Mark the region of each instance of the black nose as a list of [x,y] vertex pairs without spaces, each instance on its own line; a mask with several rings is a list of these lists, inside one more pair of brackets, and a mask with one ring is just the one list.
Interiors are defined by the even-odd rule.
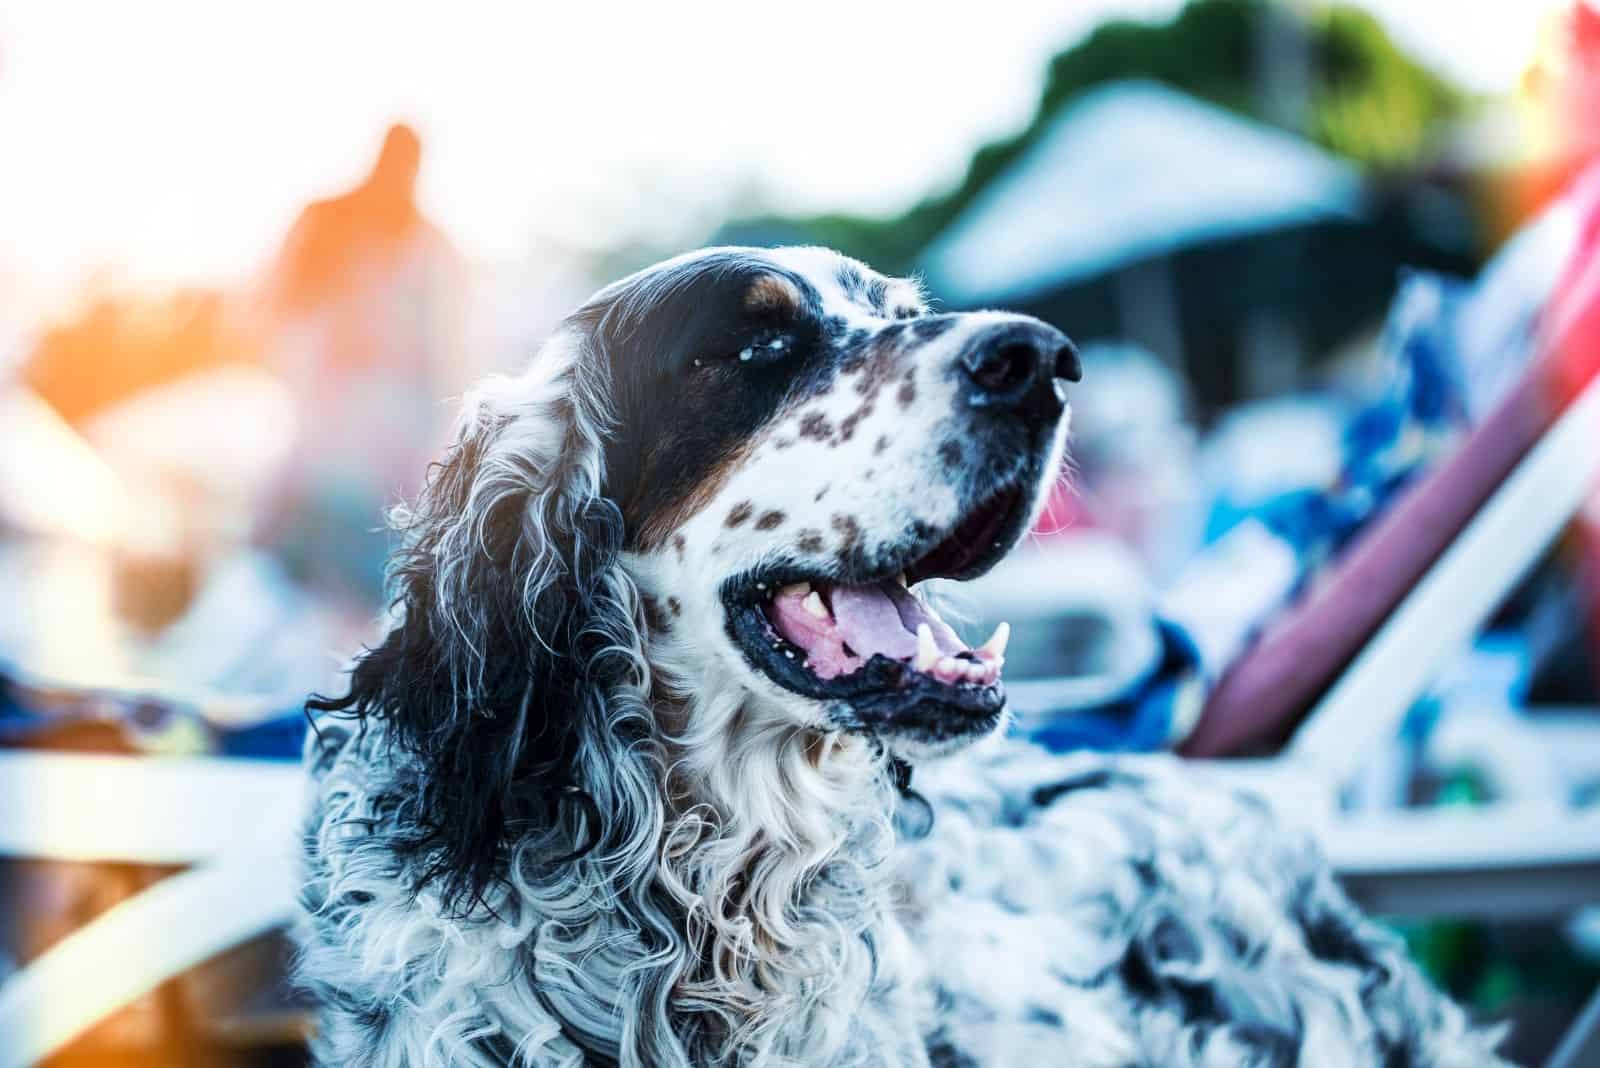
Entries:
[[1059,417],[1065,406],[1065,392],[1058,380],[1080,381],[1082,373],[1078,353],[1066,335],[1044,323],[1027,321],[1002,324],[987,330],[972,341],[960,361],[967,380],[967,399],[970,406],[1012,411],[1041,421]]

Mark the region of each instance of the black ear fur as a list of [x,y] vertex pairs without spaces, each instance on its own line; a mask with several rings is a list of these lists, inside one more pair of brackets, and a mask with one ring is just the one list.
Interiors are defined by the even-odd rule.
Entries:
[[[344,697],[312,696],[307,709],[383,721],[390,741],[411,757],[415,781],[394,783],[409,795],[391,801],[408,815],[385,830],[411,865],[417,889],[433,883],[450,909],[469,910],[504,869],[508,834],[549,834],[551,859],[580,853],[598,839],[597,808],[580,783],[576,761],[587,720],[598,716],[618,630],[607,621],[628,614],[609,578],[623,545],[623,517],[609,498],[562,488],[578,481],[573,443],[545,463],[501,455],[486,463],[511,419],[477,419],[440,463],[403,526],[409,541],[391,560],[390,573],[399,621],[381,643],[358,658]],[[561,412],[570,426],[571,398]]]

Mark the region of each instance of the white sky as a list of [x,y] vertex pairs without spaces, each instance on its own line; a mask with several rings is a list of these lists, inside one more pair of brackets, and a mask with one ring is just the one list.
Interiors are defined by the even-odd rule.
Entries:
[[[782,207],[892,210],[955,178],[976,143],[1020,125],[1034,104],[1046,59],[1108,14],[1170,14],[1177,0],[1001,0],[956,4],[815,0],[799,3],[551,4],[286,1],[244,5],[216,1],[13,0],[0,11],[0,300],[8,282],[40,294],[64,289],[94,269],[142,284],[227,280],[258,266],[303,203],[345,187],[364,171],[388,120],[412,119],[425,139],[424,203],[474,258],[525,256],[533,235],[593,244],[664,217],[670,227],[698,203],[750,188]],[[1540,17],[1559,0],[1372,0],[1372,6],[1404,43],[1472,88],[1508,88],[1533,55]]]

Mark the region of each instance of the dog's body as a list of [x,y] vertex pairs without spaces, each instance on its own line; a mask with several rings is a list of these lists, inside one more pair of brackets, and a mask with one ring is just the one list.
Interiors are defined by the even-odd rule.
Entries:
[[1066,429],[1063,380],[1077,377],[1076,353],[1055,330],[1017,315],[930,315],[915,288],[823,250],[719,250],[681,257],[605,289],[566,321],[527,372],[469,399],[458,442],[402,525],[410,541],[396,562],[398,620],[357,665],[347,697],[312,702],[323,714],[308,755],[317,787],[308,831],[301,974],[325,1005],[317,1049],[325,1065],[889,1066],[1044,1064],[1493,1064],[1492,1043],[1426,986],[1391,943],[1351,912],[1314,858],[1290,845],[1247,847],[1248,833],[1268,826],[1255,807],[1183,784],[1159,765],[1102,771],[1038,795],[1068,772],[1019,753],[929,791],[939,815],[929,839],[896,843],[907,768],[991,734],[1003,723],[1002,634],[969,648],[915,590],[924,579],[978,574],[1022,535],[1057,473]]

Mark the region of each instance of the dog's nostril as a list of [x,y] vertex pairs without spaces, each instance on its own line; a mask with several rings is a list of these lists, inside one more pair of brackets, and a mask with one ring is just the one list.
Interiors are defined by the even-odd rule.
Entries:
[[1018,341],[1001,345],[980,353],[970,371],[972,380],[979,388],[992,395],[1002,395],[1014,392],[1031,380],[1040,361],[1040,353],[1031,343]]

